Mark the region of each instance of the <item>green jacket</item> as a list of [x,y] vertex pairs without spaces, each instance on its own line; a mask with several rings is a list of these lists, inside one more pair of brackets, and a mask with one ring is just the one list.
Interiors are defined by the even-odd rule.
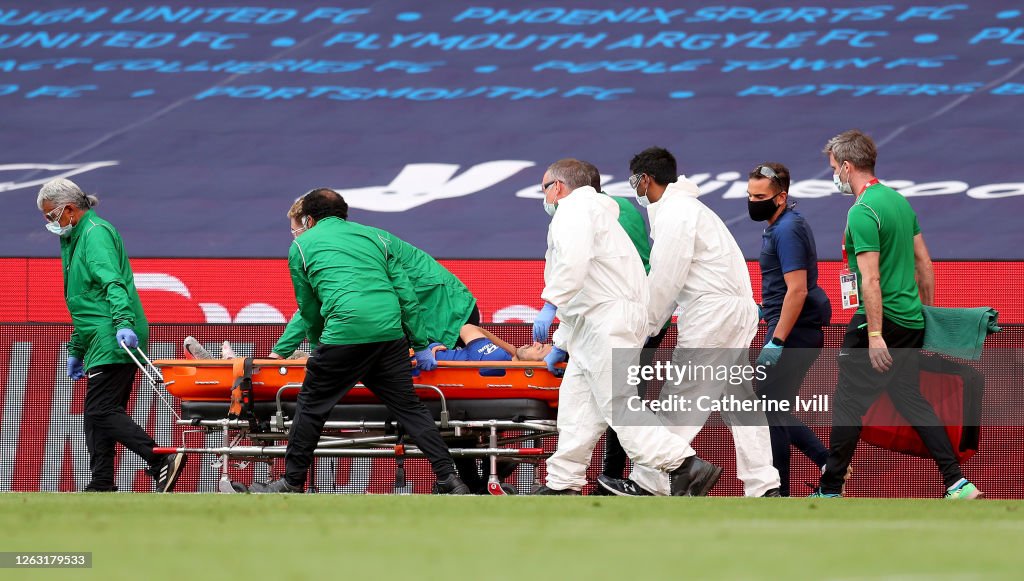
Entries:
[[[432,340],[425,327],[423,312],[407,275],[388,241],[369,228],[334,217],[327,217],[293,241],[288,261],[300,313],[310,343],[335,345],[356,344],[395,340],[406,336],[416,350],[424,349]],[[291,352],[274,351],[287,357]]]
[[129,327],[138,335],[140,348],[145,350],[148,339],[148,322],[144,314],[122,239],[111,224],[89,209],[67,236],[61,237],[61,255],[64,279],[64,295],[74,328],[68,346],[68,355],[84,358],[84,369],[101,365],[132,362],[131,358],[116,342],[116,330]]
[[631,240],[637,251],[648,275],[650,271],[649,259],[651,250],[650,241],[645,221],[639,210],[631,201],[623,197],[611,196],[620,208],[618,221]]
[[[640,257],[646,272],[650,273],[650,265],[649,261],[651,249],[650,239],[644,219],[638,208],[627,198],[616,196],[611,197],[618,204],[620,209],[618,221],[631,240]],[[671,316],[665,323],[662,328],[668,328],[672,321]]]
[[[466,286],[456,277],[425,252],[381,229],[363,226],[386,243],[411,282],[415,295],[423,310],[426,333],[432,340],[442,343],[450,349],[455,347],[461,328],[468,320],[476,305],[476,301]],[[275,346],[273,352],[289,358],[307,334],[307,328],[301,315],[297,312],[289,322],[284,333]]]

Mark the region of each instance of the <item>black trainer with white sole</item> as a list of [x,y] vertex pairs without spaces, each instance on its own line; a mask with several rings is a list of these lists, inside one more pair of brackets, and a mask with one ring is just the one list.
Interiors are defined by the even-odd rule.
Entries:
[[604,491],[605,494],[619,496],[653,496],[653,494],[642,488],[633,481],[629,479],[625,479],[613,478],[602,474],[597,478],[598,489]]
[[173,490],[184,466],[187,460],[186,454],[182,453],[172,453],[164,456],[163,461],[155,469],[154,475],[155,485],[155,491],[159,493],[167,493]]

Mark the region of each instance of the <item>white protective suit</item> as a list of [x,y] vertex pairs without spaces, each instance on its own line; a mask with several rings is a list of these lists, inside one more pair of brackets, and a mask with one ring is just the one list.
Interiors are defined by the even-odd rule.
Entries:
[[[681,175],[677,182],[668,185],[661,199],[648,207],[651,223],[652,250],[650,258],[648,320],[648,334],[656,333],[679,305],[678,338],[674,360],[683,358],[680,349],[702,348],[728,358],[746,351],[757,332],[758,318],[747,266],[739,246],[720,217],[697,199],[699,188]],[[773,466],[769,432],[764,414],[760,411],[758,420],[752,421],[747,413],[744,421],[730,422],[727,413],[722,416],[729,423],[735,446],[737,475],[744,483],[746,496],[760,496],[769,490],[780,486],[779,474]],[[661,495],[669,494],[668,475],[643,466],[635,466],[630,478],[648,491]],[[724,382],[711,384],[716,393],[702,393],[716,399],[724,394],[746,399],[755,397],[750,382],[746,381],[739,386]],[[669,425],[669,429],[689,442],[697,435],[710,413],[696,411],[685,425]],[[692,402],[695,396],[683,392]],[[687,387],[684,383],[677,388],[684,391]]]
[[[549,226],[543,299],[556,306],[560,323],[553,337],[554,344],[571,355],[560,387],[557,425],[559,434],[556,452],[547,461],[547,486],[555,490],[580,489],[587,484],[586,472],[594,447],[612,420],[613,387],[635,395],[635,389],[624,385],[612,386],[612,349],[639,349],[646,340],[648,295],[645,270],[632,242],[617,221],[619,209],[615,201],[586,185],[558,201],[558,209]],[[659,473],[673,470],[694,453],[687,441],[671,432],[649,413],[650,424],[639,426],[613,426],[624,449],[634,462],[649,466]]]

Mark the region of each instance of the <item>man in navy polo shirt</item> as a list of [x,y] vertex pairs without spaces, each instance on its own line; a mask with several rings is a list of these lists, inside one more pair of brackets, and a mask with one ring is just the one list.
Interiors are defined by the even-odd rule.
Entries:
[[[758,393],[773,400],[789,402],[791,411],[807,371],[819,356],[824,343],[822,329],[831,319],[831,305],[825,293],[817,284],[818,271],[815,242],[810,226],[804,218],[787,204],[791,173],[780,163],[765,163],[753,168],[748,177],[748,210],[752,220],[769,222],[763,236],[759,260],[762,277],[762,315],[768,326],[766,341],[756,363],[765,367],[766,378],[758,384]],[[782,496],[789,496],[790,444],[801,451],[818,466],[824,468],[828,455],[827,450],[815,433],[789,411],[770,411],[766,413],[771,437],[773,462],[780,475]]]

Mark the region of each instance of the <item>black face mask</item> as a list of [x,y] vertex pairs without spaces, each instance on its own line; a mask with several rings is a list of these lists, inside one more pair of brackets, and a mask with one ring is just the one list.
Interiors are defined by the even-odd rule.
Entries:
[[780,194],[768,199],[755,201],[753,200],[748,200],[748,212],[751,219],[755,221],[765,221],[769,219],[774,215],[778,208],[774,202],[775,198]]

